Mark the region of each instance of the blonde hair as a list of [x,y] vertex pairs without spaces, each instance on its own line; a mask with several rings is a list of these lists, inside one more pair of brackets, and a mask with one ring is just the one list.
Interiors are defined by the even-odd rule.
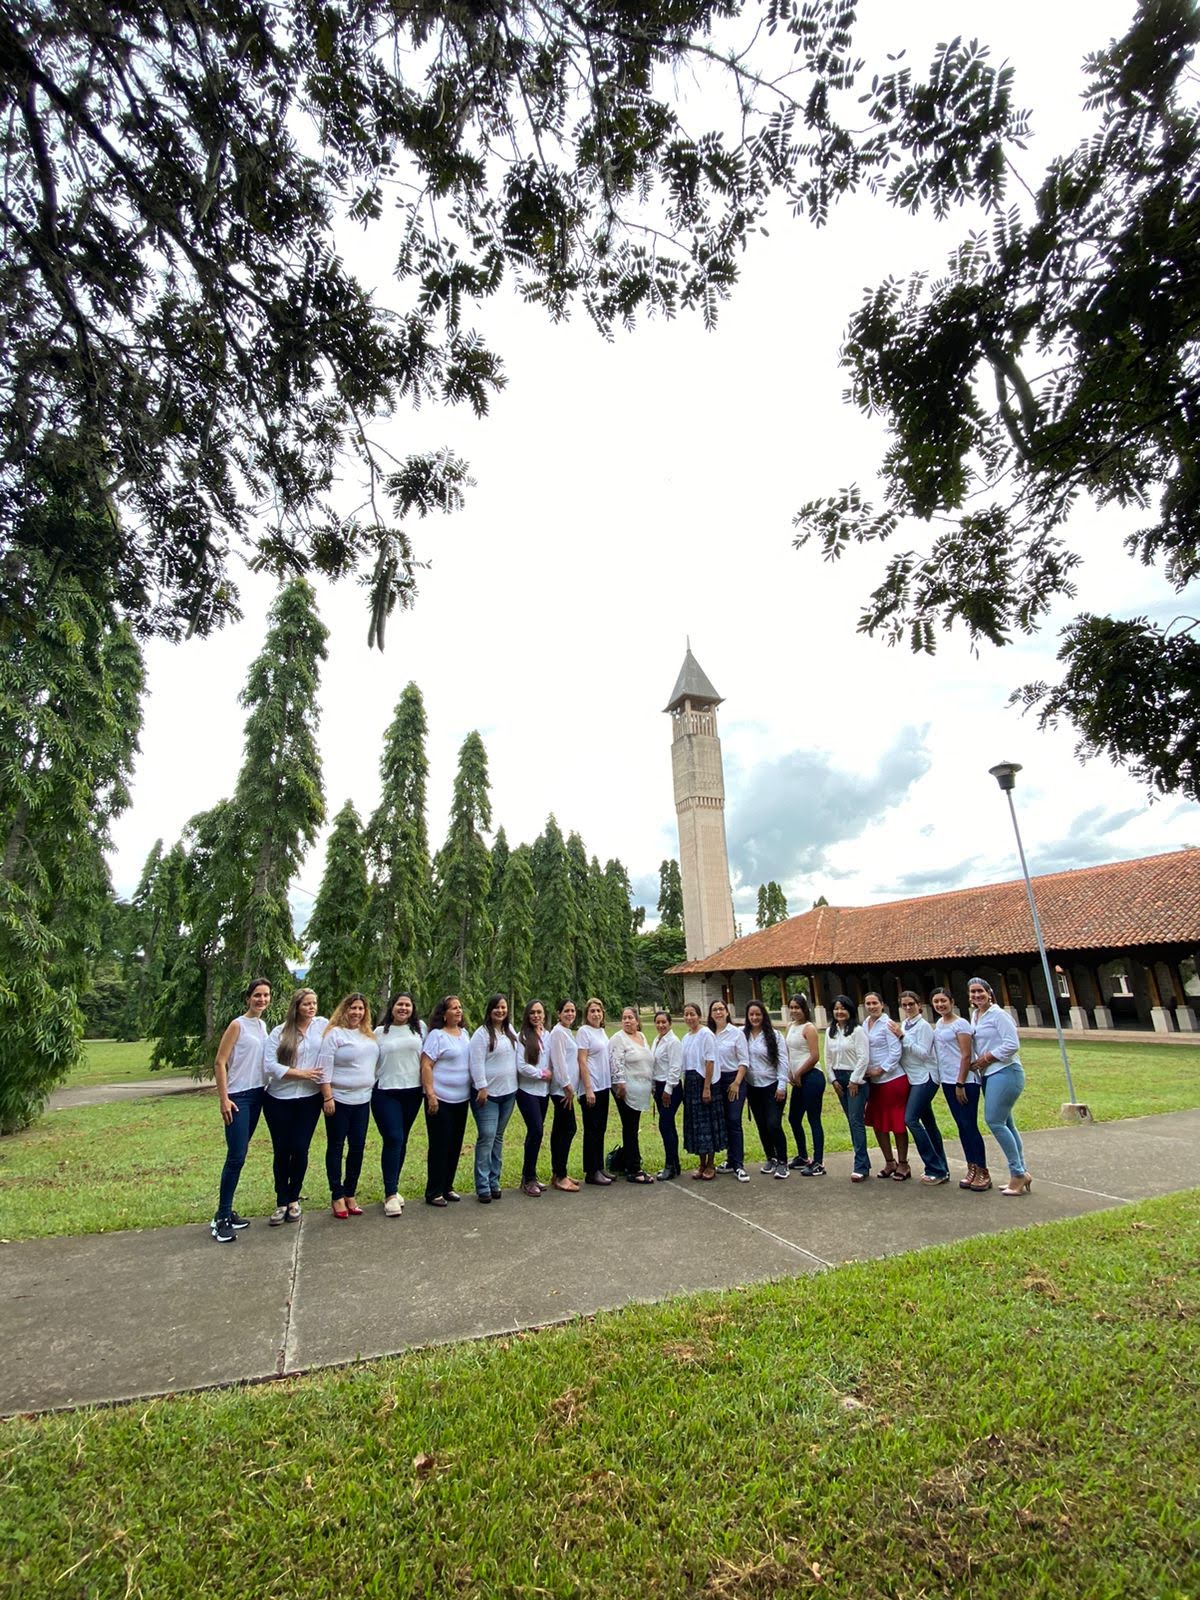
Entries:
[[293,993],[288,1004],[277,1049],[277,1060],[284,1066],[293,1066],[301,1035],[298,1022],[299,1007],[307,997],[312,997],[315,1002],[318,997],[312,988],[300,988]]
[[370,1006],[366,996],[356,990],[344,996],[339,1002],[330,1018],[326,1033],[335,1027],[346,1028],[345,1016],[350,1006],[356,1002],[361,1002],[363,1009],[362,1020],[357,1030],[367,1037],[375,1038],[370,1021]]
[[601,1019],[603,1023],[606,1019],[606,1009],[602,1000],[594,996],[588,999],[584,1008],[584,1018],[586,1023],[588,1011],[594,1006],[598,1006],[601,1011]]

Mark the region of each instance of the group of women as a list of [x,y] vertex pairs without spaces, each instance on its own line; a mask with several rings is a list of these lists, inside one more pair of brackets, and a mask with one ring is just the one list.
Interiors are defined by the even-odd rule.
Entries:
[[[912,990],[901,993],[902,1019],[891,1020],[879,994],[866,995],[862,1024],[849,997],[835,998],[822,1069],[819,1037],[805,996],[791,999],[787,1034],[777,1032],[763,1003],[751,1001],[738,1028],[723,1001],[684,1007],[682,1039],[665,1009],[655,1013],[653,1041],[643,1033],[637,1008],[624,1008],[619,1029],[609,1036],[602,1001],[588,999],[579,1029],[574,1001],[560,1001],[552,1026],[542,1001],[530,1001],[514,1029],[504,995],[489,998],[481,1025],[468,1033],[459,996],[445,996],[424,1023],[409,992],[394,995],[373,1027],[365,995],[349,993],[325,1019],[311,988],[294,992],[283,1023],[268,1033],[263,1019],[272,1001],[269,981],[255,978],[246,989],[244,1014],[230,1023],[217,1050],[216,1079],[227,1146],[212,1234],[227,1243],[248,1223],[233,1208],[237,1184],[260,1114],[271,1135],[276,1204],[269,1225],[298,1221],[311,1141],[323,1117],[332,1212],[339,1220],[362,1214],[357,1191],[371,1117],[380,1132],[385,1215],[403,1215],[399,1186],[410,1130],[423,1108],[428,1139],[425,1203],[441,1209],[462,1199],[455,1186],[469,1112],[475,1120],[474,1191],[479,1204],[499,1202],[504,1133],[516,1108],[525,1127],[521,1193],[538,1198],[545,1190],[537,1172],[548,1119],[551,1187],[573,1193],[580,1187],[567,1171],[571,1148],[582,1120],[582,1165],[588,1185],[652,1184],[639,1147],[642,1114],[654,1106],[666,1157],[659,1181],[681,1175],[678,1109],[683,1106],[683,1148],[700,1159],[692,1178],[710,1182],[721,1172],[747,1183],[743,1116],[747,1100],[764,1150],[764,1176],[825,1176],[822,1101],[830,1081],[847,1117],[854,1151],[853,1183],[871,1175],[866,1128],[873,1127],[885,1162],[877,1177],[909,1180],[909,1137],[917,1145],[925,1184],[947,1184],[950,1170],[932,1106],[940,1085],[954,1117],[969,1170],[959,1187],[981,1193],[992,1187],[978,1121],[979,1106],[1010,1167],[1006,1195],[1028,1194],[1031,1184],[1011,1110],[1025,1083],[1015,1027],[983,979],[970,980],[971,1021],[961,1017],[946,989],[931,994],[936,1023],[928,1023]],[[604,1156],[611,1100],[617,1106],[621,1144]],[[797,1149],[790,1161],[783,1125],[785,1108]]]

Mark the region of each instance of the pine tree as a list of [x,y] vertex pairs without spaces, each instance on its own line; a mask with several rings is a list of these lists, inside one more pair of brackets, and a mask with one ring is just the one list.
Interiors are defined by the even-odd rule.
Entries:
[[767,886],[767,908],[769,921],[767,925],[773,925],[787,919],[789,914],[786,897],[779,883],[772,879]]
[[767,885],[760,883],[757,894],[756,928],[761,930],[768,925]]
[[660,889],[657,907],[661,926],[673,929],[683,929],[683,898],[679,862],[672,858],[663,860],[660,866]]
[[609,945],[609,967],[610,971],[608,997],[613,1008],[630,1003],[636,997],[637,977],[634,947],[634,917],[631,905],[631,887],[627,873],[621,861],[610,859],[605,866],[602,881],[602,891],[606,914]]
[[429,966],[432,922],[431,869],[426,814],[427,757],[425,752],[427,724],[421,691],[414,681],[404,688],[386,735],[380,765],[381,797],[366,829],[365,842],[370,881],[370,896],[362,937],[371,963],[370,990],[381,1009],[395,989],[420,987]]
[[[573,830],[566,839],[566,851],[574,911],[574,936],[570,950],[573,976],[572,985],[581,1012],[586,999],[593,995],[604,998],[607,967],[602,926],[597,923],[597,912],[602,910],[593,891],[592,877],[585,846],[579,834]],[[597,877],[600,867],[593,861]]]
[[132,1011],[133,1037],[148,1038],[160,1002],[164,982],[179,953],[184,917],[184,887],[187,864],[183,849],[178,842],[164,855],[156,856],[162,845],[159,841],[147,862],[133,900],[140,943],[137,962],[136,989]]
[[491,875],[490,853],[483,836],[491,821],[486,752],[478,731],[470,732],[461,747],[452,800],[450,826],[447,838],[436,860],[431,994],[458,993],[469,1017],[476,1017],[482,1006],[492,962],[492,925],[488,910]]
[[499,917],[504,888],[504,879],[511,852],[503,825],[496,832],[491,851],[491,886],[489,898],[489,911],[495,926],[499,927]]
[[326,862],[321,884],[305,933],[305,941],[313,950],[305,982],[318,994],[327,1015],[344,994],[363,988],[369,957],[363,937],[363,921],[369,898],[362,826],[356,809],[349,799],[337,815],[327,844]]
[[535,894],[533,914],[532,989],[543,997],[548,1007],[556,1007],[564,998],[574,998],[579,1006],[587,996],[576,988],[573,958],[577,937],[576,902],[567,850],[555,816],[550,814],[543,832],[531,848],[530,858]]
[[[93,581],[39,557],[10,554],[0,560],[5,588],[22,590],[22,628],[0,619],[0,1132],[12,1132],[37,1116],[47,1093],[77,1061],[83,1029],[78,1002],[111,900],[111,885],[104,859],[110,823],[130,803],[125,781],[137,748],[144,669],[137,642]],[[85,544],[90,519],[73,503],[57,507],[62,538],[76,532]]]
[[517,1015],[520,1009],[534,994],[532,971],[535,893],[530,848],[522,844],[508,855],[504,873],[502,894],[498,909],[495,951],[495,991],[507,994],[511,1014]]
[[287,962],[298,954],[287,890],[325,817],[317,733],[319,672],[329,632],[317,614],[315,592],[306,580],[297,578],[284,587],[268,613],[269,626],[262,651],[253,664],[240,703],[248,709],[243,760],[233,800],[237,828],[230,841],[244,862],[244,875],[235,904],[234,943],[229,952],[231,986],[258,972],[283,984]]

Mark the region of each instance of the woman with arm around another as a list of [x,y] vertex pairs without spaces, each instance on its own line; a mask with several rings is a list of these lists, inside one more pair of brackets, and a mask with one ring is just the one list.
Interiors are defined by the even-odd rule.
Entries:
[[847,1119],[853,1147],[853,1168],[851,1182],[864,1182],[871,1172],[865,1127],[865,1112],[870,1092],[866,1076],[869,1059],[868,1042],[864,1028],[855,1022],[854,1002],[847,996],[841,994],[834,999],[826,1039],[826,1067]]
[[973,1030],[970,1023],[958,1013],[953,996],[947,989],[939,987],[931,992],[931,1002],[937,1017],[933,1030],[936,1066],[946,1100],[955,1121],[968,1170],[959,1184],[960,1189],[986,1192],[992,1185],[986,1162],[986,1149],[978,1125],[978,1111],[981,1089],[977,1074],[971,1070],[973,1051]]
[[[792,1090],[788,1114],[790,1127],[797,1144],[797,1154],[788,1165],[803,1176],[824,1176],[824,1134],[822,1118],[822,1104],[826,1083],[820,1063],[820,1048],[817,1030],[811,1019],[811,1010],[806,996],[797,994],[788,1002],[789,1026],[786,1037],[789,1073]],[[808,1157],[804,1123],[806,1117],[812,1137],[812,1158]]]
[[574,1107],[580,1091],[577,1041],[571,1029],[577,1015],[575,1003],[568,998],[560,1001],[556,1009],[556,1023],[550,1034],[549,1050],[552,1074],[550,1091],[554,1106],[550,1140],[551,1164],[551,1187],[564,1192],[578,1192],[580,1185],[569,1175],[568,1166],[571,1146],[577,1131],[577,1121]]
[[550,1085],[553,1075],[550,1057],[550,1035],[545,1026],[546,1013],[543,1001],[533,1000],[526,1005],[519,1034],[517,1104],[526,1128],[523,1156],[521,1191],[531,1197],[540,1197],[544,1186],[539,1182],[537,1170],[549,1100]]
[[276,1208],[269,1219],[271,1227],[301,1220],[301,1192],[308,1165],[311,1142],[322,1113],[321,1068],[318,1061],[328,1020],[318,1015],[318,997],[312,989],[301,988],[292,993],[283,1024],[271,1031],[265,1048],[264,1067],[268,1080],[263,1110],[272,1141]]
[[1012,1116],[1013,1106],[1023,1091],[1025,1080],[1024,1069],[1019,1057],[1019,1036],[1011,1017],[995,1003],[994,990],[982,978],[970,978],[968,985],[968,997],[974,1013],[974,1055],[971,1066],[982,1076],[985,1121],[1002,1150],[1009,1167],[1009,1183],[998,1192],[1005,1196],[1021,1196],[1031,1192],[1032,1179],[1025,1166],[1022,1142]]
[[765,1156],[761,1173],[779,1179],[788,1177],[787,1149],[782,1127],[783,1108],[786,1101],[788,1076],[788,1059],[786,1049],[775,1030],[765,1006],[759,1000],[751,1000],[746,1007],[744,1030],[748,1053],[747,1094]]
[[477,1129],[474,1159],[475,1196],[479,1202],[487,1204],[502,1199],[501,1178],[504,1133],[516,1103],[518,1080],[518,1060],[517,1037],[509,1022],[507,997],[493,994],[486,1003],[484,1023],[472,1034],[469,1047],[470,1074],[474,1091],[471,1107]]
[[467,1121],[470,1092],[469,1040],[464,1027],[462,1003],[457,995],[447,995],[435,1006],[422,1050],[421,1070],[428,1141],[426,1204],[442,1209],[462,1198],[453,1188]]
[[702,1023],[700,1007],[693,1002],[687,1002],[683,1009],[685,1032],[681,1045],[681,1057],[684,1091],[684,1149],[699,1156],[700,1165],[692,1178],[710,1182],[716,1177],[715,1154],[724,1148],[727,1133],[725,1115],[716,1074],[716,1042],[711,1030]]
[[[867,1076],[872,1086],[864,1120],[874,1128],[884,1159],[884,1167],[876,1176],[904,1181],[912,1177],[908,1161],[908,1131],[904,1120],[908,1094],[908,1080],[903,1068],[900,1042],[889,1026],[890,1021],[880,993],[871,991],[864,998],[869,1060]],[[893,1157],[892,1136],[896,1139],[896,1153]]]
[[383,1212],[388,1218],[402,1216],[404,1203],[398,1191],[409,1135],[422,1103],[420,1057],[426,1029],[417,1014],[412,994],[404,990],[391,997],[374,1031],[379,1047],[376,1081],[371,1098],[371,1110],[382,1140],[381,1165],[384,1194]]
[[643,1170],[640,1146],[640,1124],[642,1114],[653,1101],[654,1057],[640,1025],[640,1017],[636,1008],[627,1005],[622,1011],[621,1028],[609,1042],[613,1089],[621,1124],[623,1167],[627,1182],[646,1186],[656,1180]]
[[940,1185],[949,1182],[949,1169],[942,1137],[933,1108],[939,1082],[936,1061],[933,1027],[920,1013],[920,999],[913,990],[903,990],[899,997],[902,1022],[890,1021],[888,1027],[901,1044],[902,1062],[908,1084],[905,1123],[924,1164],[922,1183]]
[[593,996],[585,1006],[585,1024],[577,1032],[576,1039],[583,1122],[583,1162],[586,1184],[606,1187],[613,1181],[604,1170],[604,1148],[611,1084],[608,1038],[604,1031],[605,1010],[602,1002]]
[[720,1084],[720,1101],[726,1120],[726,1137],[727,1159],[717,1170],[735,1176],[741,1183],[750,1181],[744,1163],[744,1138],[743,1115],[746,1093],[745,1084],[749,1061],[745,1034],[731,1023],[728,1005],[721,998],[710,1002],[707,1023],[716,1043],[716,1069]]
[[323,1108],[326,1118],[326,1171],[330,1189],[332,1214],[340,1219],[363,1214],[356,1195],[370,1119],[370,1108],[380,1048],[371,1026],[368,1000],[362,992],[353,992],[342,998],[330,1019],[320,1050]]
[[264,1055],[267,1033],[263,1018],[271,1003],[271,982],[256,977],[244,990],[244,1013],[228,1024],[218,1045],[215,1061],[215,1074],[226,1145],[226,1154],[220,1180],[217,1208],[210,1225],[211,1236],[218,1242],[234,1242],[235,1232],[248,1226],[248,1221],[234,1211],[233,1201],[250,1143],[262,1110],[265,1084]]
[[680,1175],[679,1138],[676,1121],[677,1111],[683,1099],[682,1074],[682,1043],[673,1031],[671,1012],[660,1008],[654,1015],[655,1039],[652,1046],[654,1062],[654,1099],[657,1110],[659,1130],[664,1149],[664,1166],[658,1175],[659,1180],[669,1180]]

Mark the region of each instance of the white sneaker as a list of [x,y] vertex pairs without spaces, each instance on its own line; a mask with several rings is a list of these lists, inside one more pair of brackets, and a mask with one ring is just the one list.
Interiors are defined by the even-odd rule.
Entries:
[[397,1194],[386,1197],[383,1206],[384,1215],[390,1217],[398,1217],[403,1214],[404,1206],[403,1198]]
[[287,1209],[286,1205],[280,1205],[275,1208],[268,1219],[268,1225],[272,1227],[280,1226],[285,1224],[287,1220]]

